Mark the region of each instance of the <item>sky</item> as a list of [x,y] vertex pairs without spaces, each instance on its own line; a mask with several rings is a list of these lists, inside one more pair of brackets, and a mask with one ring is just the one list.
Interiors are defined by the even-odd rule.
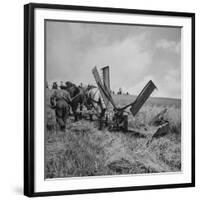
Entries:
[[71,81],[77,84],[83,83],[86,84],[95,84],[94,78],[91,71],[95,65],[99,70],[105,66],[110,66],[110,81],[111,89],[117,92],[120,87],[125,92],[136,95],[140,92],[150,79],[154,82],[158,89],[151,96],[175,98],[181,98],[181,28],[176,27],[147,26],[92,23],[84,23],[60,21],[46,21],[46,79],[50,84],[54,81]]

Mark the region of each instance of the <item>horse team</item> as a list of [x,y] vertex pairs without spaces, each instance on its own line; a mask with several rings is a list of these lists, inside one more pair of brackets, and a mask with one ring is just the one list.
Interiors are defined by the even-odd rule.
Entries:
[[[72,111],[74,118],[75,122],[76,121],[80,118],[82,118],[82,113],[83,107],[90,111],[93,109],[97,110],[102,108],[101,107],[101,103],[99,98],[99,101],[95,100],[96,91],[92,90],[96,88],[95,86],[91,85],[83,86],[82,84],[78,86],[71,82],[67,81],[65,85],[61,85],[59,89],[54,89],[54,90],[50,98],[50,102],[51,108],[55,110],[56,120],[61,130],[65,130],[66,126],[66,121],[70,114],[70,110]],[[92,115],[90,115],[90,119],[92,120]],[[77,112],[79,108],[80,112]]]

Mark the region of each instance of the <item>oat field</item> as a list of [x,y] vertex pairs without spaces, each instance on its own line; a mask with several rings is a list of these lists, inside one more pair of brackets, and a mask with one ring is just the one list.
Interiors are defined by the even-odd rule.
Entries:
[[[176,172],[181,171],[181,101],[177,99],[151,98],[147,101],[135,117],[129,115],[129,127],[134,131],[125,133],[119,132],[109,132],[106,128],[100,131],[96,121],[81,120],[76,122],[73,121],[71,116],[67,121],[67,126],[65,131],[59,131],[56,123],[54,110],[49,107],[49,98],[53,90],[46,89],[46,109],[45,156],[45,178],[77,177],[86,176],[114,175],[127,174],[141,174],[148,173],[171,172]],[[169,123],[169,130],[167,134],[161,137],[153,139],[148,145],[148,142],[155,132],[157,128],[150,124],[151,120],[164,108],[168,109],[164,116],[164,117]],[[116,104],[121,105],[127,104],[127,102],[133,101],[135,97],[130,95],[115,95],[114,98]]]

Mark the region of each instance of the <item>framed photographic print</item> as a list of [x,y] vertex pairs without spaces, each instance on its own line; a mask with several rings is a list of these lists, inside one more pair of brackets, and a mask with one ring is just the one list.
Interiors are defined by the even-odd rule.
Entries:
[[24,194],[30,197],[35,196],[60,195],[90,193],[186,187],[195,186],[195,13],[139,10],[114,8],[78,6],[67,5],[39,4],[32,3],[24,6]]

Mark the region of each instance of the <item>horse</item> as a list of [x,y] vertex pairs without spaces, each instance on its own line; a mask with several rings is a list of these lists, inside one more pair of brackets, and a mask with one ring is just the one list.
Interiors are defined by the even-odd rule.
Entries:
[[82,84],[78,86],[77,86],[73,83],[69,81],[65,82],[65,87],[63,87],[63,89],[68,91],[70,95],[71,99],[71,101],[69,103],[70,105],[76,121],[78,120],[78,115],[77,110],[80,105],[80,110],[82,111],[84,105],[88,110],[90,106],[91,108],[91,103],[89,94],[90,90],[91,90],[96,86],[90,85],[86,86],[82,86]]

